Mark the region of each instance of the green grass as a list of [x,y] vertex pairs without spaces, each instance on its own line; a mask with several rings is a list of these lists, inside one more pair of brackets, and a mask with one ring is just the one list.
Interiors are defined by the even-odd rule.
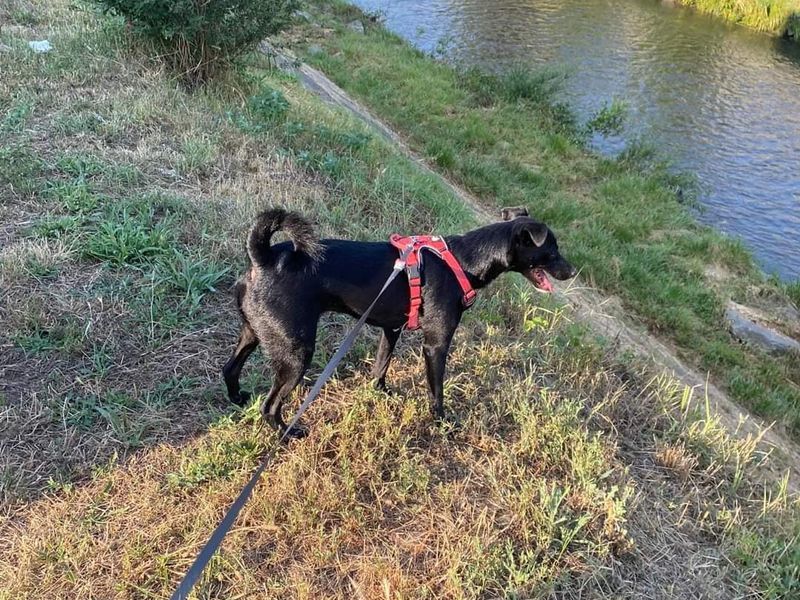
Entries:
[[786,284],[786,292],[793,302],[795,306],[800,307],[800,281],[792,283]]
[[[246,267],[244,240],[256,212],[278,203],[313,217],[321,234],[383,240],[390,231],[462,231],[475,225],[473,214],[439,182],[352,119],[327,107],[255,55],[229,78],[193,95],[174,84],[122,24],[63,2],[34,4],[45,34],[63,55],[34,61],[17,51],[0,54],[0,98],[30,98],[24,124],[0,139],[0,152],[15,159],[0,164],[1,187],[0,340],[5,375],[0,383],[0,447],[0,598],[167,597],[275,436],[261,428],[256,399],[242,411],[227,404],[218,374],[236,339],[238,319],[228,288]],[[795,593],[792,566],[799,506],[780,481],[762,480],[768,462],[757,439],[733,435],[685,386],[597,340],[585,326],[570,322],[571,310],[537,294],[520,277],[507,276],[485,292],[463,320],[447,367],[446,406],[459,428],[431,421],[418,339],[405,335],[388,379],[396,396],[375,392],[367,375],[377,339],[366,331],[306,417],[311,435],[281,452],[201,580],[197,597],[426,598],[640,596],[657,588],[689,598],[712,585],[722,594],[772,598]],[[582,206],[540,162],[515,160],[509,147],[489,165],[478,153],[494,146],[491,122],[470,114],[459,143],[428,144],[446,168],[461,170],[462,142],[474,146],[469,172],[475,183],[504,192],[511,172],[516,193],[554,194],[564,200],[563,214],[580,215]],[[549,77],[520,77],[512,93],[546,129],[540,139],[563,174],[593,173],[593,163],[570,141],[575,131],[567,112],[541,99]],[[311,375],[319,370],[351,322],[346,317],[325,318]],[[269,387],[269,361],[258,351],[245,368],[244,384],[259,395]],[[490,90],[474,106],[516,114],[490,93],[496,83],[471,75]],[[93,93],[90,105],[73,103],[76,80]]]
[[723,18],[726,20],[741,24],[753,29],[779,35],[786,35],[800,42],[800,3],[796,0],[743,0],[735,2],[728,0],[678,0],[682,5]]
[[[761,294],[787,297],[761,274],[742,245],[696,223],[674,192],[676,185],[686,183],[640,146],[632,146],[616,160],[594,157],[583,146],[590,130],[615,129],[624,109],[611,105],[586,126],[580,126],[559,99],[558,72],[535,73],[516,68],[504,75],[491,76],[472,70],[464,72],[425,56],[379,26],[370,27],[365,35],[355,34],[341,24],[338,15],[353,16],[344,4],[318,2],[335,33],[317,41],[311,27],[303,30],[327,50],[306,58],[405,135],[413,148],[427,156],[445,174],[494,207],[523,204],[555,230],[566,256],[579,266],[586,282],[622,299],[626,308],[658,333],[678,345],[684,357],[709,372],[737,400],[760,415],[781,422],[796,438],[800,434],[800,367],[794,357],[777,359],[739,345],[731,338],[723,319],[724,304],[729,297],[746,303]],[[708,267],[716,265],[730,274],[722,283],[708,281]]]

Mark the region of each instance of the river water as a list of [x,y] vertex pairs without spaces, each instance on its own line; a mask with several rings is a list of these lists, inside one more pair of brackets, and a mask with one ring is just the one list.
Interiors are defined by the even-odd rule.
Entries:
[[495,71],[516,64],[565,68],[569,75],[566,86],[569,104],[584,121],[615,97],[627,104],[626,128],[621,137],[598,138],[593,141],[599,151],[612,154],[622,149],[628,140],[640,138],[654,146],[680,170],[695,174],[700,186],[698,219],[744,241],[766,272],[788,279],[800,278],[800,45],[749,31],[688,10],[665,5],[653,0],[354,0],[362,9],[383,14],[386,26],[425,51],[435,53],[446,47],[446,56],[462,64],[476,64]]

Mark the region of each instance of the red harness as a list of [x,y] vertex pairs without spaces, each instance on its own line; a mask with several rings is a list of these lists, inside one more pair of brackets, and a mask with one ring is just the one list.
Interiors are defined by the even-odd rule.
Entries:
[[422,261],[421,252],[424,249],[432,252],[444,261],[454,274],[463,292],[463,302],[466,308],[470,306],[475,302],[476,293],[470,284],[466,275],[455,257],[449,249],[444,239],[438,236],[402,236],[398,234],[392,234],[389,242],[400,251],[401,255],[407,250],[406,267],[410,289],[410,305],[406,327],[407,331],[419,328],[419,311],[422,304],[422,286],[420,269]]

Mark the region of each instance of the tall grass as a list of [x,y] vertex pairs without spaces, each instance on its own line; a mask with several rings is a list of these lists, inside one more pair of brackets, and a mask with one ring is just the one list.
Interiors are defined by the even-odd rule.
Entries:
[[737,1],[723,0],[678,0],[682,5],[723,18],[729,21],[741,24],[753,29],[779,35],[786,35],[800,41],[800,2],[796,0],[741,0]]

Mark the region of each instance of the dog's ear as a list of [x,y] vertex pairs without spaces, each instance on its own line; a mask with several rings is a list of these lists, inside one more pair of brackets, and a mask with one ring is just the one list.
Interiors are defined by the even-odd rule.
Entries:
[[501,210],[501,217],[503,221],[509,221],[521,216],[529,216],[529,214],[526,207],[522,206],[516,207],[506,207]]
[[546,225],[539,223],[534,223],[532,224],[527,224],[519,230],[518,237],[522,244],[530,246],[531,244],[537,247],[541,247],[545,242],[549,231]]

